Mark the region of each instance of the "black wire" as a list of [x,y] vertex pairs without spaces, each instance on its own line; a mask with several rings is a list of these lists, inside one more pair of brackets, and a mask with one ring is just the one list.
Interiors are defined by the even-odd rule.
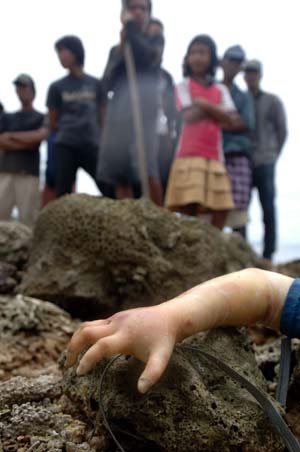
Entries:
[[113,432],[111,428],[108,420],[106,415],[102,400],[103,400],[103,393],[102,395],[104,383],[104,379],[107,373],[116,360],[117,360],[123,355],[119,354],[112,358],[105,367],[100,379],[99,396],[99,407],[104,420],[104,423],[108,431],[115,443],[118,448],[121,452],[126,452],[125,450],[119,442]]

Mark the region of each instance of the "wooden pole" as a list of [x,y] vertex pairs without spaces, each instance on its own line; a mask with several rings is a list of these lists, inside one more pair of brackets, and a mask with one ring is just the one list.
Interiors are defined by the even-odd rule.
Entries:
[[[128,81],[133,117],[134,130],[136,139],[138,158],[139,177],[140,179],[142,190],[142,195],[147,198],[150,198],[147,163],[145,142],[144,137],[144,129],[143,124],[139,89],[138,85],[136,68],[131,46],[127,40],[124,47],[124,56]],[[126,9],[126,5],[125,0],[122,1],[123,9]]]

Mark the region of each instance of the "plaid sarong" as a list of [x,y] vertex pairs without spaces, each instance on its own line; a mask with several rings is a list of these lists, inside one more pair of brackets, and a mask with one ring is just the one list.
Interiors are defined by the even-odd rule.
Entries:
[[233,200],[235,205],[235,209],[247,210],[250,200],[251,189],[252,181],[252,173],[250,161],[247,157],[238,155],[236,156],[231,155],[226,157],[226,165],[227,169],[230,179],[231,183]]

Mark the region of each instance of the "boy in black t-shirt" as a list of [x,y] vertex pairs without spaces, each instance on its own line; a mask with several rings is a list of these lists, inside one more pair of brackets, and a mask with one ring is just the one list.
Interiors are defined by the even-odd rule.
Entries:
[[100,139],[100,127],[104,100],[100,81],[93,77],[84,73],[83,69],[84,63],[84,48],[80,39],[75,36],[65,36],[56,42],[55,46],[61,65],[68,70],[68,75],[52,84],[49,89],[47,99],[47,106],[49,110],[49,123],[51,131],[55,131],[54,154],[55,178],[55,187],[58,197],[71,192],[77,171],[81,167],[93,178],[95,178],[98,150]]
[[33,226],[40,204],[39,181],[39,165],[40,161],[39,150],[40,144],[47,136],[48,131],[44,124],[44,115],[33,108],[33,101],[35,97],[35,86],[31,77],[25,74],[21,74],[15,79],[16,92],[22,106],[20,110],[12,114],[4,113],[2,120],[0,139],[0,151],[1,155],[0,162],[0,220],[9,220],[14,207],[18,208],[19,217],[20,221],[30,226]]

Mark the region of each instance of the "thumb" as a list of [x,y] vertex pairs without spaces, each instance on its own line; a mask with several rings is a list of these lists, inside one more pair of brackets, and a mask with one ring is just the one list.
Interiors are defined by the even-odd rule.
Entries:
[[144,370],[138,381],[138,391],[143,394],[147,392],[161,377],[167,366],[171,356],[172,350],[166,352],[164,348],[163,350],[157,351],[151,354],[148,360]]

